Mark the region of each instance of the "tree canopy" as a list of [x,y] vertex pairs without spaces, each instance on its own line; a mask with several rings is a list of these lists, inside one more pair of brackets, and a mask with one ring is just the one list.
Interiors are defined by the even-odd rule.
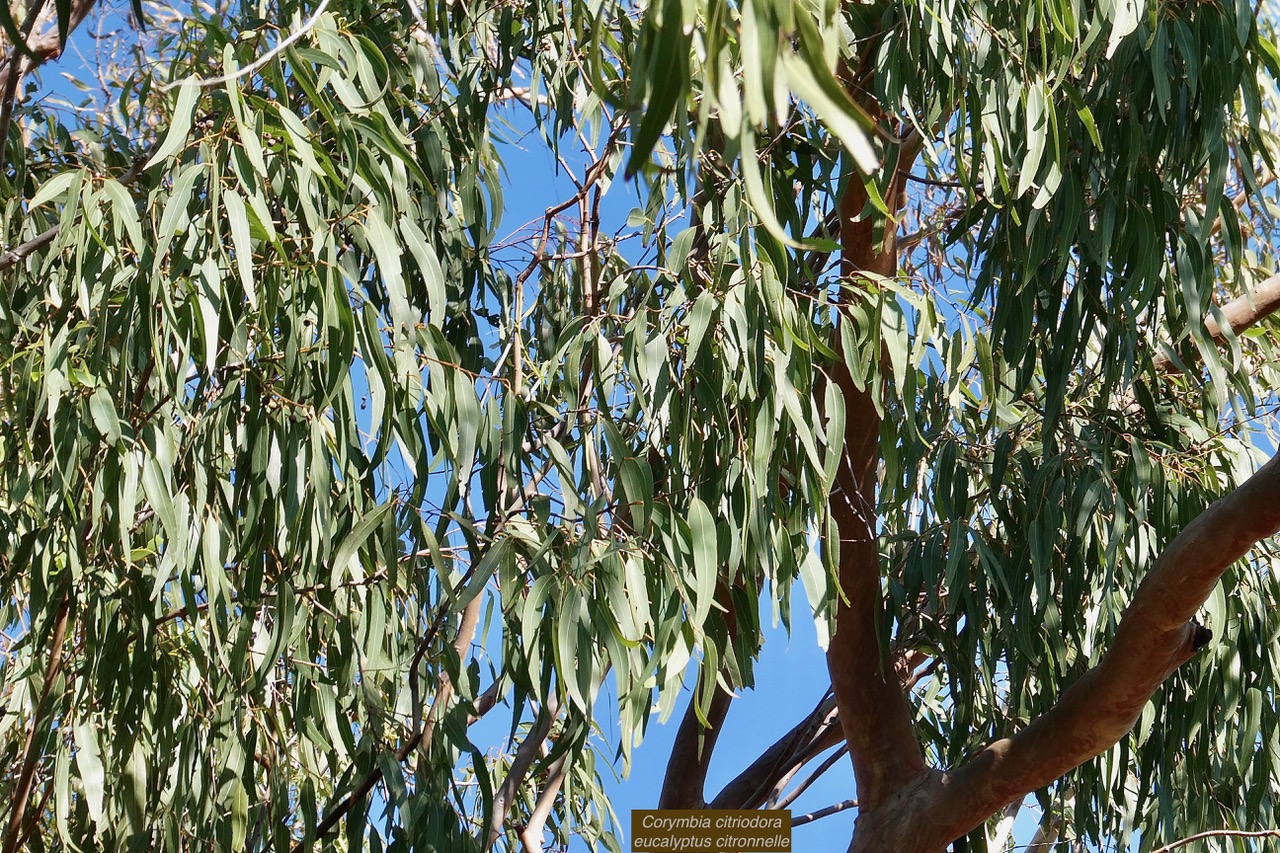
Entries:
[[[36,0],[0,10],[0,340],[0,631],[0,849],[540,850],[576,837],[622,850],[602,778],[688,697],[658,804],[681,808],[778,806],[798,770],[847,752],[856,777],[854,850],[1006,849],[996,826],[1032,794],[1045,810],[1040,836],[1150,851],[1196,832],[1280,825],[1280,658],[1277,439],[1276,85],[1280,61],[1265,14],[1247,2],[698,0],[328,1],[168,6]],[[815,621],[832,673],[827,698],[718,793],[705,783],[732,696],[749,697],[768,614]],[[504,194],[529,191],[503,164],[504,138],[544,144],[575,188],[531,224],[506,222]],[[503,742],[477,743],[472,724],[501,714]],[[606,212],[622,191],[641,200],[617,228]],[[91,56],[58,59],[73,36],[93,35]]]

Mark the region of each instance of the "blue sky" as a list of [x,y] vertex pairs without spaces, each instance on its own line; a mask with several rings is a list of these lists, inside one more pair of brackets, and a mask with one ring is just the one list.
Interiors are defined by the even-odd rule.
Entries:
[[[780,625],[770,629],[756,672],[758,686],[732,704],[706,781],[709,798],[815,707],[830,683],[813,622],[801,613],[807,601],[802,589],[795,590],[795,623],[791,637]],[[499,153],[508,170],[501,233],[506,235],[530,222],[540,222],[545,208],[574,194],[574,186],[536,133],[521,134],[529,117],[523,105],[502,110],[502,116],[517,126],[499,135]],[[657,724],[656,714],[642,746],[636,750],[630,777],[608,786],[624,832],[629,832],[630,809],[655,809],[674,735],[689,700],[685,697],[665,724]],[[856,810],[848,810],[795,829],[793,850],[842,850],[848,843]],[[792,805],[794,816],[854,797],[852,767],[843,759]],[[634,186],[624,186],[620,175],[602,202],[602,231],[609,233],[622,226],[638,199]],[[562,153],[579,175],[572,141],[566,140]],[[606,735],[612,733],[606,704],[596,717]],[[773,623],[766,598],[761,623],[767,626]],[[573,849],[586,850],[581,841]],[[609,680],[604,694],[610,697]]]
[[[713,796],[722,786],[814,708],[829,684],[824,655],[820,650],[812,621],[801,613],[807,599],[799,589],[792,600],[796,603],[796,619],[790,636],[780,625],[767,629],[765,645],[756,669],[757,687],[734,702],[718,744],[707,783],[707,796]],[[499,149],[506,166],[504,208],[500,233],[504,237],[531,223],[540,223],[545,207],[572,196],[575,187],[537,135],[511,129]],[[674,734],[688,701],[683,698],[666,724],[657,724],[656,715],[643,745],[637,749],[630,777],[607,783],[624,834],[628,833],[631,809],[655,808]],[[849,841],[856,810],[849,810],[795,829],[792,849],[799,851],[842,851]],[[796,816],[856,796],[850,763],[843,758],[791,807]],[[619,175],[602,208],[604,232],[622,227],[637,199],[634,188],[624,185]],[[472,729],[481,750],[496,747],[506,735],[510,719],[499,710]],[[609,717],[611,689],[607,684],[597,721],[609,742],[602,747],[609,754],[618,734]],[[80,96],[69,89],[55,66],[44,74],[45,90],[64,91],[74,103]],[[1039,815],[1033,808],[1023,808],[1014,837],[1029,838]],[[528,111],[518,104],[501,112],[512,123],[528,122]],[[579,175],[581,160],[569,156],[575,146],[566,140],[564,152]],[[766,597],[761,623],[767,626],[773,623]],[[64,65],[71,69],[78,62],[72,54]],[[586,850],[586,845],[578,841],[571,850]],[[817,763],[801,772],[802,777]]]

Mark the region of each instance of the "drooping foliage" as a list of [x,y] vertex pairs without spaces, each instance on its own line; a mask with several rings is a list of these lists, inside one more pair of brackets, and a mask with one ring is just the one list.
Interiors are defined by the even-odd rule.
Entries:
[[[887,647],[921,650],[935,663],[914,688],[920,738],[943,766],[1032,719],[1101,654],[1130,593],[1162,544],[1257,464],[1275,406],[1274,327],[1216,342],[1204,321],[1274,271],[1272,112],[1280,60],[1248,3],[702,2],[281,3],[196,9],[184,20],[147,8],[136,48],[72,73],[89,84],[82,97],[47,68],[15,110],[2,183],[0,336],[11,343],[0,378],[0,765],[0,802],[23,802],[19,826],[33,844],[130,849],[286,849],[322,838],[356,849],[515,849],[549,791],[546,830],[620,849],[601,780],[679,700],[690,664],[734,689],[751,687],[764,618],[815,618],[827,636],[838,542],[826,510],[843,436],[844,400],[826,377],[840,349],[884,412],[880,498]],[[1230,574],[1204,617],[1219,641],[1156,696],[1131,737],[1041,795],[1047,806],[1073,798],[1070,832],[1102,843],[1139,829],[1143,848],[1206,826],[1273,823],[1277,585],[1266,548]],[[898,279],[839,279],[831,212],[850,181],[868,182],[867,216],[908,233]],[[503,218],[512,198],[542,185],[503,165],[516,144],[545,146],[575,189],[527,226]],[[894,168],[913,162],[899,220],[884,223]],[[496,744],[475,735],[479,718],[503,718]],[[694,700],[705,709],[718,682],[705,677]],[[126,9],[105,7],[103,20],[124,30]],[[639,196],[623,225],[616,198]]]

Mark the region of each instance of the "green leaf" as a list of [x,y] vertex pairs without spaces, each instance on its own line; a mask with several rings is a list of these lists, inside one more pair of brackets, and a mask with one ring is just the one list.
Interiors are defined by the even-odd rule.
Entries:
[[75,758],[85,799],[90,818],[96,826],[101,826],[106,785],[106,770],[103,764],[95,728],[88,720],[79,720],[72,726],[76,749]]
[[1024,194],[1031,188],[1040,169],[1040,164],[1049,136],[1046,105],[1047,95],[1041,84],[1036,83],[1029,86],[1026,91],[1026,117],[1027,149],[1019,170],[1019,179],[1016,194],[1020,196]]
[[629,457],[620,462],[619,473],[622,482],[624,495],[628,503],[631,516],[633,529],[642,533],[648,529],[652,511],[654,486],[651,468],[646,460]]
[[193,125],[195,109],[202,91],[199,85],[193,82],[184,82],[179,85],[177,102],[170,116],[169,128],[164,140],[146,164],[145,168],[149,169],[159,163],[166,161],[181,150],[186,143],[187,137]]
[[243,198],[234,188],[223,193],[222,197],[227,216],[236,257],[237,270],[248,303],[252,309],[257,310],[257,296],[253,272],[254,254],[250,232],[249,216]]
[[649,91],[648,101],[632,139],[632,146],[625,172],[627,179],[633,178],[648,159],[677,106],[685,95],[688,83],[688,71],[691,36],[684,30],[679,12],[679,0],[665,0],[662,7],[662,25],[656,32],[650,30],[654,44],[649,51],[648,81]]
[[703,625],[712,607],[719,570],[718,542],[715,521],[705,504],[695,497],[690,500],[689,515],[690,540],[692,545],[694,608],[692,623],[698,626]]
[[110,394],[105,387],[98,387],[89,398],[89,407],[91,416],[95,426],[108,443],[114,445],[120,440],[121,436],[120,426]]
[[786,51],[782,53],[781,64],[788,82],[796,95],[808,102],[820,119],[829,127],[865,174],[871,175],[879,169],[879,159],[865,131],[874,127],[874,123],[862,108],[853,102],[845,89],[826,66],[824,56],[813,51],[820,38],[809,16],[803,12],[798,12],[797,19],[800,24],[800,43],[806,49],[799,55]]
[[362,517],[355,523],[351,530],[343,539],[334,553],[331,563],[329,583],[335,588],[349,575],[352,579],[359,580],[363,577],[363,572],[352,562],[358,551],[369,539],[372,534],[382,523],[386,515],[393,508],[391,503],[383,503]]
[[33,210],[50,201],[59,198],[74,186],[78,188],[86,174],[86,170],[73,170],[59,173],[41,185],[28,203],[28,210]]
[[71,0],[55,0],[56,20],[58,35],[58,45],[64,48],[68,43],[68,35],[72,13],[72,7]]
[[435,250],[422,230],[408,216],[402,216],[399,225],[407,246],[415,260],[426,286],[428,323],[437,328],[442,328],[447,309],[447,294],[444,274]]

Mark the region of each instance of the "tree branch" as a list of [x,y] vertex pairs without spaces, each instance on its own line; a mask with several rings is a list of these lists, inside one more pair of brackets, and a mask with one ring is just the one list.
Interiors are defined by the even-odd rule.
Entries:
[[[691,697],[674,740],[658,802],[658,809],[699,809],[705,807],[705,783],[712,755],[733,697],[717,685],[707,715],[708,727],[704,728],[697,712],[697,691]],[[699,679],[699,689],[706,672]]]
[[[827,655],[839,716],[852,760],[862,812],[873,810],[893,791],[926,772],[923,753],[915,735],[911,707],[882,645],[878,626],[882,609],[881,572],[876,511],[880,421],[874,397],[881,389],[869,382],[859,389],[846,362],[859,354],[844,352],[841,338],[836,338],[840,358],[833,367],[834,379],[843,395],[845,410],[844,454],[836,476],[830,507],[839,537],[839,597],[833,633]],[[852,174],[840,203],[843,276],[857,284],[864,273],[892,279],[897,274],[896,228],[891,221],[883,225],[879,237],[874,216],[863,216],[869,197],[859,176]],[[886,196],[891,215],[901,208],[903,178],[918,150],[919,140],[898,152],[893,180]]]
[[[8,58],[0,63],[0,170],[5,169],[8,134],[18,86],[23,76],[45,62],[60,56],[65,46],[59,41],[56,11],[50,16],[45,8],[46,0],[32,0],[27,6],[27,16],[20,31],[24,44],[14,44]],[[95,5],[96,0],[72,0],[67,25],[68,36],[83,20]],[[38,36],[29,38],[37,23],[41,24]]]
[[[714,750],[733,698],[732,694],[718,684],[714,684],[710,707],[706,709],[706,727],[702,724],[697,704],[707,685],[707,678],[716,680],[716,673],[707,671],[704,667],[699,669],[698,680],[674,740],[659,798],[659,809],[700,809],[706,807],[705,782]],[[739,640],[735,606],[729,584],[722,579],[716,587],[716,600],[724,609],[729,645]]]
[[795,788],[770,805],[771,808],[784,809],[788,807],[797,799],[819,778],[831,769],[845,754],[848,749],[842,745],[829,756]]
[[536,723],[525,739],[516,750],[506,777],[494,793],[493,806],[484,849],[489,850],[500,836],[507,817],[535,757],[550,732],[551,727],[559,713],[559,706],[553,693],[546,701]]
[[[1221,308],[1221,313],[1235,336],[1239,334],[1280,309],[1280,274],[1275,274],[1258,284],[1247,293],[1234,299]],[[1173,373],[1181,372],[1173,363],[1170,355],[1161,352],[1153,361],[1157,371]],[[1211,338],[1217,343],[1225,341],[1225,333],[1216,319],[1207,317],[1204,324]]]
[[[0,273],[18,264],[27,257],[54,240],[60,231],[62,223],[58,223],[45,230],[35,237],[15,247],[0,254]],[[129,169],[117,181],[126,187],[137,180],[146,161],[147,157],[137,157]]]
[[680,722],[667,764],[667,772],[662,781],[662,792],[658,796],[658,808],[704,808],[707,804],[705,787],[714,749],[733,697],[718,686],[707,711],[707,728],[698,717],[698,695],[692,695]]
[[1224,829],[1218,829],[1202,832],[1157,848],[1151,853],[1165,853],[1187,845],[1201,839],[1212,837],[1227,837],[1250,838],[1280,837],[1280,829],[1274,829],[1255,831],[1251,831]]
[[850,799],[839,803],[799,816],[793,818],[791,824],[793,828],[849,809],[858,807],[858,801],[855,799]]
[[[333,829],[344,816],[371,791],[383,776],[381,766],[375,766],[350,793],[329,811],[317,826],[315,838],[320,839]],[[473,639],[478,620],[480,596],[476,596],[464,611],[454,645],[460,657],[464,657]],[[396,752],[397,762],[404,762],[421,743],[429,741],[437,716],[437,705],[433,704],[426,727],[414,733]],[[435,701],[447,703],[452,694],[452,687],[447,677],[442,674]],[[429,642],[427,638],[414,659],[413,665],[415,669],[421,657],[421,652]],[[440,627],[438,621],[428,630],[428,638],[432,638]],[[302,853],[304,846],[300,843],[294,847],[294,853]],[[472,603],[476,605],[473,612]]]
[[[453,695],[453,685],[446,671],[442,670],[438,677],[436,694],[420,739],[418,748],[424,752],[431,742],[434,730]],[[463,612],[457,637],[454,646],[460,660],[465,661],[469,647],[473,639],[479,622],[482,596],[476,595],[468,604]]]
[[545,786],[538,797],[529,821],[520,834],[520,840],[526,853],[541,853],[543,846],[542,841],[544,828],[565,777],[565,767],[568,756],[567,752],[556,759],[548,769],[548,778]]
[[1014,824],[1022,806],[1023,800],[1016,800],[1011,803],[1001,812],[994,830],[987,835],[987,850],[1002,853],[1012,833]]
[[746,769],[726,785],[710,804],[714,809],[746,809],[760,807],[779,778],[807,762],[809,758],[841,742],[843,736],[838,720],[834,696],[829,691],[814,710],[787,733],[767,749]]
[[27,45],[30,34],[45,0],[29,0],[26,9],[26,16],[19,33],[19,43],[13,44],[9,59],[4,67],[4,76],[0,97],[0,171],[5,169],[7,144],[17,87],[22,73],[12,73],[11,69],[19,68],[24,59],[24,49],[28,49]]
[[41,716],[54,683],[59,678],[64,661],[63,651],[70,611],[70,595],[64,595],[56,615],[51,636],[49,655],[49,664],[39,698],[33,708],[31,725],[27,732],[23,747],[18,780],[13,793],[10,815],[4,836],[3,853],[15,853],[19,839],[23,838],[22,825],[27,802],[31,792],[35,771],[42,755],[36,746],[37,735],[42,723]]
[[1189,660],[1208,639],[1208,632],[1191,619],[1227,569],[1261,540],[1280,532],[1280,454],[1239,487],[1201,513],[1165,549],[1138,588],[1121,619],[1112,644],[1098,664],[1074,683],[1046,713],[1012,737],[995,741],[962,767],[940,780],[937,800],[929,818],[945,827],[945,841],[967,833],[1000,807],[1041,787],[1112,746],[1131,729],[1148,699],[1170,673]]

